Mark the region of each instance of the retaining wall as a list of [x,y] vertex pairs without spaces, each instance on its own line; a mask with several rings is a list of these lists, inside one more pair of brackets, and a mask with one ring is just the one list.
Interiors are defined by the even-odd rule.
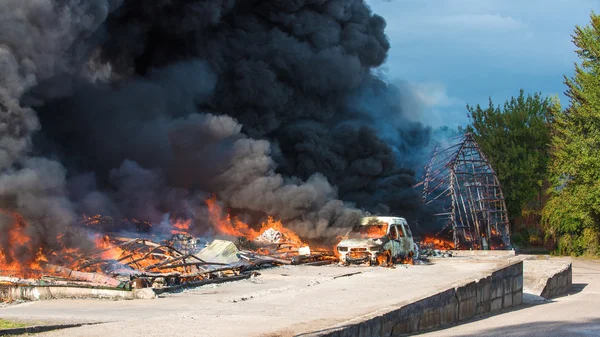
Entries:
[[6,286],[0,286],[0,301],[33,300],[59,299],[64,298],[91,298],[114,299],[144,299],[155,298],[156,294],[149,288],[139,289],[135,289],[131,291],[112,289],[60,286],[41,286],[19,285],[8,285]]
[[385,312],[362,317],[334,328],[311,334],[309,336],[346,337],[361,337],[398,336],[423,330],[431,329],[461,321],[482,314],[496,311],[522,304],[523,288],[523,262],[521,261],[496,270],[488,276],[475,281],[465,283],[438,293],[407,304],[395,309],[390,309]]
[[572,264],[570,263],[558,272],[551,276],[547,279],[546,284],[541,293],[540,296],[548,299],[553,297],[567,293],[570,289],[572,285]]

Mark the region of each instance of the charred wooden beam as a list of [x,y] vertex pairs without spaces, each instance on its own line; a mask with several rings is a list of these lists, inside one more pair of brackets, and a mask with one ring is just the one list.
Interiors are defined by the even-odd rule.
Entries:
[[250,277],[259,275],[261,274],[255,273],[250,273],[242,274],[234,276],[212,279],[204,280],[188,282],[183,283],[179,285],[174,286],[155,289],[154,290],[155,293],[158,294],[175,291],[185,288],[196,287],[211,284],[215,284],[229,282],[246,279],[250,278]]

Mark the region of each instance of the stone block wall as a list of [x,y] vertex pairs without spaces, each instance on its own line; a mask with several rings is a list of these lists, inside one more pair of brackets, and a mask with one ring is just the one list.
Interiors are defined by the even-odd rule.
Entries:
[[441,292],[406,305],[386,313],[367,318],[359,322],[347,324],[339,327],[313,334],[311,336],[343,337],[347,336],[360,337],[383,337],[400,336],[419,331],[431,329],[465,320],[481,314],[492,312],[521,304],[523,292],[523,262],[521,261],[495,271],[491,275]]
[[540,296],[548,299],[553,297],[567,293],[570,289],[572,285],[572,265],[570,262],[567,266],[557,273],[548,278],[546,285],[542,291]]

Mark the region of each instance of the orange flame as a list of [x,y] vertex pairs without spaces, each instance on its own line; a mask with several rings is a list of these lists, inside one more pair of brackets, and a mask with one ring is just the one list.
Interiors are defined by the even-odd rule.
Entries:
[[[0,209],[0,213],[8,215],[13,221],[5,233],[0,239],[0,275],[28,278],[39,277],[42,272],[52,274],[52,270],[46,262],[52,265],[58,264],[81,272],[109,272],[114,267],[118,268],[123,267],[144,270],[147,266],[150,270],[171,271],[184,272],[192,270],[190,264],[185,262],[164,268],[165,254],[160,250],[167,246],[159,246],[157,251],[151,251],[158,246],[148,245],[139,245],[147,248],[136,248],[132,246],[124,246],[121,238],[113,238],[103,234],[96,234],[91,240],[95,246],[96,250],[85,254],[77,248],[68,247],[63,244],[67,233],[60,233],[55,237],[57,245],[50,245],[57,250],[52,250],[36,242],[34,238],[28,236],[29,224],[18,214]],[[206,201],[209,212],[209,219],[216,231],[220,234],[243,237],[249,240],[255,240],[267,230],[271,229],[281,233],[281,240],[277,241],[292,252],[295,248],[306,244],[293,230],[286,228],[282,222],[271,216],[267,217],[265,221],[253,227],[228,213],[217,203],[216,195]],[[171,226],[170,230],[172,234],[187,234],[192,228],[192,220],[176,219],[170,219]],[[91,226],[112,223],[112,218],[99,215],[89,216],[83,215],[82,226]],[[130,219],[133,223],[152,225],[144,221]],[[264,254],[270,253],[265,249]],[[323,250],[330,250],[330,247]]]
[[100,256],[103,260],[117,260],[123,255],[123,251],[113,245],[110,241],[110,237],[106,235],[102,235],[98,234],[95,238],[94,242],[97,248],[101,251]]
[[186,220],[178,219],[171,223],[173,229],[171,230],[171,234],[185,234],[189,233],[191,225],[191,220]]
[[96,225],[100,223],[101,215],[98,214],[98,215],[91,216],[91,217],[84,214],[82,216],[83,218],[81,222],[87,226],[92,225]]
[[385,224],[381,225],[375,225],[361,226],[359,229],[360,236],[366,238],[371,238],[375,239],[384,237],[387,233],[388,228],[388,224]]
[[254,229],[236,217],[233,217],[229,214],[224,212],[220,205],[217,203],[216,196],[213,195],[211,198],[206,200],[209,212],[209,217],[216,231],[221,234],[247,238],[249,240],[253,240],[260,236],[264,231],[270,228],[280,232],[282,235],[286,243],[303,244],[303,242],[297,234],[283,225],[281,221],[275,219],[271,216],[268,217],[267,221],[263,222],[259,230]]
[[434,249],[443,250],[450,250],[454,249],[454,244],[451,240],[443,238],[432,236],[424,236],[421,241],[421,245],[424,246],[428,245],[433,246]]
[[[18,277],[28,277],[41,270],[41,263],[47,261],[44,255],[41,247],[36,246],[26,232],[29,225],[18,213],[11,213],[0,210],[0,213],[13,218],[12,226],[8,229],[6,245],[0,246],[0,270],[3,274]],[[30,256],[24,264],[22,260],[24,256]]]

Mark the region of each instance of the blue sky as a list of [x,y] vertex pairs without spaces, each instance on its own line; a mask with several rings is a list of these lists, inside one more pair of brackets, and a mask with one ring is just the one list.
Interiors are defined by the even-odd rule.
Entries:
[[468,122],[465,105],[488,105],[488,96],[497,105],[518,94],[520,87],[527,93],[540,92],[549,95],[558,94],[564,107],[569,101],[563,94],[565,90],[563,75],[572,76],[574,63],[577,59],[570,37],[576,25],[587,25],[591,9],[600,12],[600,2],[596,0],[367,0],[373,11],[386,19],[391,47],[386,64],[378,70],[388,81],[399,85],[413,94],[419,107],[412,112],[414,118],[436,127],[442,125],[463,125]]

